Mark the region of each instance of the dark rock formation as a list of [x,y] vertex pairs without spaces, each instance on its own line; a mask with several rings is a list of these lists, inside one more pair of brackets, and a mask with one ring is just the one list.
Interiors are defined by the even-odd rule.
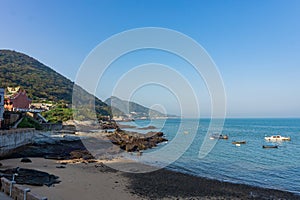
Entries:
[[94,159],[93,155],[87,150],[75,150],[71,152],[70,153],[70,158],[73,159],[78,159],[83,158],[81,159],[87,160]]
[[112,143],[120,146],[120,148],[129,152],[132,152],[144,150],[155,147],[159,143],[163,142],[168,141],[167,139],[163,137],[163,133],[161,132],[150,132],[146,134],[142,134],[134,132],[128,132],[118,129],[112,134],[108,136],[108,137]]
[[50,186],[54,184],[60,183],[57,176],[40,171],[31,169],[19,168],[14,168],[12,169],[0,170],[0,177],[4,177],[10,180],[12,180],[13,174],[17,174],[17,176],[15,176],[15,180],[17,184],[24,184],[38,186],[44,186],[42,185]]
[[14,158],[35,157],[43,157],[46,159],[52,159],[59,160],[70,159],[71,156],[70,153],[75,150],[86,150],[85,146],[83,145],[82,141],[78,140],[79,141],[55,141],[51,144],[45,143],[40,144],[36,143],[31,144],[20,147],[16,149],[10,154],[6,156],[1,158],[1,159]]
[[114,121],[100,121],[100,129],[117,129],[118,127],[117,123]]
[[32,162],[29,158],[25,157],[21,159],[21,162],[26,163],[31,163]]

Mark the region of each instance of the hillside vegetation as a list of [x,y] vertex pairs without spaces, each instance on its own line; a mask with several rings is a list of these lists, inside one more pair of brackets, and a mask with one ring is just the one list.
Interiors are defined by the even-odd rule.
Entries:
[[[67,104],[72,104],[72,95],[74,83],[65,77],[48,67],[33,58],[21,53],[9,50],[0,50],[0,87],[5,88],[9,86],[20,86],[27,91],[29,97],[34,100],[38,100],[44,98],[48,100],[56,102],[63,101]],[[82,104],[86,103],[86,102],[90,103],[95,100],[95,109],[98,115],[110,115],[111,113],[110,107],[105,104],[104,102],[88,93],[80,87],[76,86],[75,88],[81,97],[78,101],[80,100]]]

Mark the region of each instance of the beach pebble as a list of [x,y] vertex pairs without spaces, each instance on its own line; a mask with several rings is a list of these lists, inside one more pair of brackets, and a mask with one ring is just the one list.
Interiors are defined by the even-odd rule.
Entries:
[[60,165],[62,166],[56,166],[56,168],[59,168],[62,169],[67,167]]
[[25,157],[21,159],[21,162],[26,163],[31,163],[32,162],[29,158]]

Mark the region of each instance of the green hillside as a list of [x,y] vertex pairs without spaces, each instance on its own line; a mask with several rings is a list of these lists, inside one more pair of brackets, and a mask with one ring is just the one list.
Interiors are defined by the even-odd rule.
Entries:
[[[35,59],[26,55],[25,54],[9,50],[0,50],[0,87],[5,88],[8,86],[20,86],[27,91],[29,97],[35,100],[39,99],[44,98],[48,100],[57,102],[59,101],[63,101],[68,104],[72,103],[72,95],[74,83],[65,77],[58,73],[52,69],[44,65]],[[110,107],[96,97],[95,102],[95,107],[97,114],[106,115],[111,115]],[[81,88],[80,87],[76,87],[83,99],[83,101],[87,101],[94,100],[94,97]]]

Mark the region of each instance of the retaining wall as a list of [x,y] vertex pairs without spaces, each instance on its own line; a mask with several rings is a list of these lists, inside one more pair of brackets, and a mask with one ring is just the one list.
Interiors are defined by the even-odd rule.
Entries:
[[61,130],[63,127],[62,123],[42,123],[41,125],[44,131],[45,130],[51,130],[49,131],[57,130]]
[[12,185],[11,194],[10,193],[11,183],[12,182],[7,179],[3,177],[2,176],[0,184],[0,188],[1,192],[2,192],[9,196],[10,195],[13,200],[25,200],[23,199],[30,200],[47,200],[47,198],[32,193],[28,187],[25,187],[21,185],[15,184]]
[[14,149],[24,145],[28,144],[32,142],[32,139],[35,134],[36,133],[34,128],[23,128],[25,129],[21,129],[1,130],[0,133],[0,157],[4,156],[10,153]]

